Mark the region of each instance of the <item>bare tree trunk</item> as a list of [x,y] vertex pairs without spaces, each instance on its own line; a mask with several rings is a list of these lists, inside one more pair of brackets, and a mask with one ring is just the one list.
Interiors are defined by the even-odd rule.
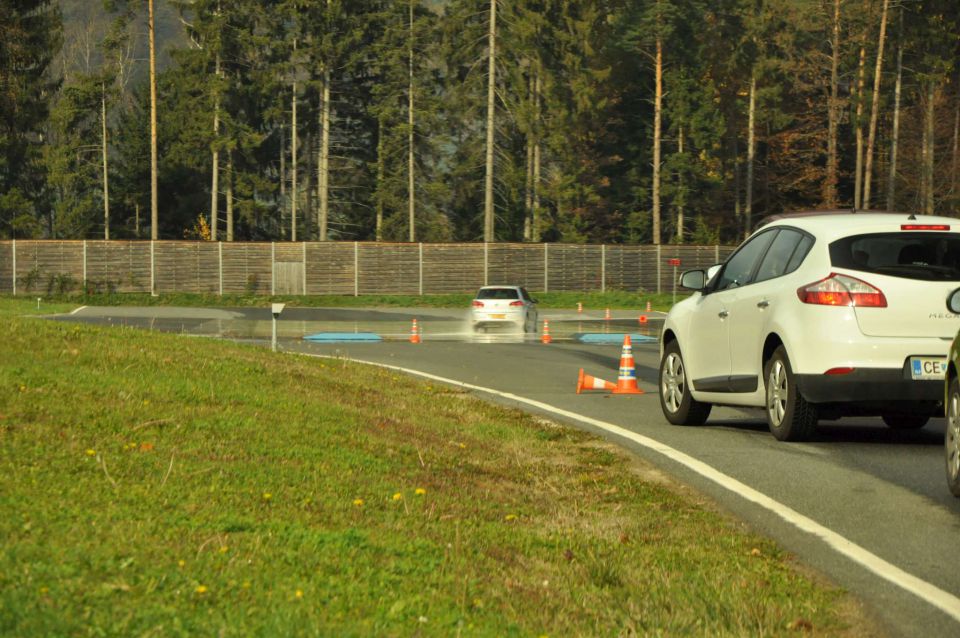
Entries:
[[409,1],[409,54],[408,77],[408,218],[409,234],[408,238],[410,242],[415,242],[415,176],[414,171],[415,167],[414,154],[414,0]]
[[283,216],[286,209],[286,180],[287,176],[286,165],[286,131],[285,126],[281,123],[280,130],[280,145],[279,168],[280,217],[279,224],[281,237],[283,232]]
[[924,209],[926,214],[930,215],[934,214],[935,203],[934,190],[935,181],[934,177],[935,127],[935,112],[936,84],[933,80],[929,84],[926,108],[926,114],[925,137],[926,147],[924,167],[924,173],[926,177],[926,184],[924,202]]
[[[684,200],[685,196],[684,189],[684,178],[683,169],[681,168],[678,178],[678,182],[679,202],[677,208],[677,222],[676,229],[677,233],[676,237],[679,244],[684,244]],[[684,128],[680,125],[678,139],[678,151],[681,157],[684,155]]]
[[228,151],[227,166],[226,210],[226,241],[231,243],[234,239],[234,200],[233,196],[234,176],[234,169],[233,150]]
[[106,99],[105,84],[101,83],[101,112],[102,134],[102,149],[103,191],[104,221],[104,240],[110,240],[110,234],[109,186],[108,167],[108,148]]
[[329,150],[330,140],[329,136],[330,118],[330,74],[329,69],[325,68],[323,74],[321,114],[320,112],[321,142],[318,172],[318,191],[319,201],[318,224],[318,240],[327,241],[329,202]]
[[150,100],[150,114],[151,196],[151,240],[157,240],[158,236],[158,168],[157,145],[157,111],[156,78],[155,32],[154,23],[154,0],[148,0],[149,64]]
[[385,149],[384,138],[385,130],[384,115],[381,113],[378,119],[378,137],[377,160],[377,186],[376,209],[376,219],[375,238],[377,242],[381,242],[383,238],[384,198],[385,180]]
[[754,185],[755,139],[756,82],[756,75],[755,70],[751,76],[749,95],[748,118],[748,139],[744,218],[745,225],[744,230],[745,237],[751,232],[752,223],[753,189]]
[[855,124],[856,144],[856,155],[854,197],[854,209],[862,209],[862,192],[863,152],[863,133],[862,128],[863,102],[865,83],[866,26],[860,48],[857,87],[857,103]]
[[525,183],[524,204],[524,218],[523,237],[524,241],[530,241],[532,236],[532,206],[533,196],[532,191],[533,169],[533,141],[532,136],[528,135],[526,139]]
[[825,204],[829,207],[834,209],[837,205],[838,167],[838,149],[839,93],[839,66],[840,48],[839,44],[840,30],[841,0],[834,0],[833,36],[832,41],[831,76],[830,99],[828,107],[828,142],[827,175],[823,196]]
[[542,86],[541,73],[541,67],[538,60],[534,82],[534,117],[533,130],[534,134],[533,157],[532,190],[532,231],[531,240],[538,243],[541,239],[542,227],[540,212],[540,194],[539,189],[541,174],[541,154],[540,131],[541,103],[541,90]]
[[960,99],[957,99],[955,107],[953,134],[953,140],[951,166],[951,179],[950,192],[951,196],[955,194],[957,185],[958,160],[960,160]]
[[213,131],[214,135],[212,150],[211,204],[210,211],[210,228],[212,241],[218,241],[218,210],[219,188],[219,134],[220,122],[219,118],[220,102],[219,84],[220,74],[220,55],[218,51],[215,58],[215,86]]
[[655,79],[655,100],[653,140],[652,210],[652,240],[655,245],[659,245],[661,241],[661,212],[660,189],[661,151],[661,129],[663,89],[662,82],[663,76],[662,59],[662,39],[658,29],[656,38]]
[[290,199],[291,222],[290,233],[291,241],[297,242],[297,222],[298,186],[297,182],[298,176],[298,147],[297,98],[297,82],[293,81],[292,86],[291,109],[291,195]]
[[488,85],[486,131],[486,159],[484,221],[484,242],[491,242],[495,241],[494,226],[494,205],[493,192],[494,170],[494,132],[495,110],[495,66],[496,44],[496,13],[497,7],[496,0],[490,0],[490,14],[488,38]]
[[894,107],[890,145],[890,163],[888,175],[887,194],[887,202],[886,207],[888,211],[893,211],[896,207],[895,201],[896,181],[896,176],[898,153],[899,129],[903,58],[903,44],[902,40],[903,26],[903,10],[901,6],[899,21],[897,64],[894,98]]
[[883,55],[886,33],[889,0],[884,0],[882,8],[880,30],[879,34],[871,110],[864,174],[863,207],[869,210],[871,195],[871,182],[873,163],[873,157],[879,107],[880,89]]

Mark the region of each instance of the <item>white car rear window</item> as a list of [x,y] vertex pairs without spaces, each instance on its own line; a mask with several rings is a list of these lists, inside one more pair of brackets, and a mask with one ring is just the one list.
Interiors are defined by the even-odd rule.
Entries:
[[494,300],[514,300],[519,298],[519,293],[517,289],[511,288],[487,288],[479,290],[476,298],[481,300],[485,299]]
[[830,244],[829,250],[832,265],[836,267],[909,279],[933,281],[960,281],[960,233],[930,232],[900,232],[896,233],[877,233],[851,236],[840,239]]

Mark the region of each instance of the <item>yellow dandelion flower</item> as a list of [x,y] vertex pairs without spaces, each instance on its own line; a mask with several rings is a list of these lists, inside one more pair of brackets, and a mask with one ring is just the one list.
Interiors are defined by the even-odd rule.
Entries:
[[206,593],[207,593],[208,589],[206,586],[202,585],[198,585],[195,589],[195,593],[202,595]]
[[226,546],[220,546],[219,548],[219,552],[222,554],[227,553],[229,550],[230,549]]
[[92,449],[87,449],[86,451],[86,455],[89,456],[94,456],[96,455],[96,451]]
[[45,586],[39,588],[39,593],[43,595],[47,594],[49,592],[49,588]]
[[510,520],[514,520],[518,517],[514,514],[508,514],[505,516],[505,520],[510,521]]
[[241,586],[244,589],[249,589],[251,586],[251,584],[249,580],[244,580]]
[[27,388],[23,385],[22,384],[19,388],[20,392],[25,392]]
[[415,493],[417,495],[424,495],[426,494],[426,490],[423,488],[416,488]]
[[364,503],[363,499],[359,498],[355,498],[357,499],[354,499],[353,504],[358,507],[363,505]]
[[403,496],[402,497],[402,493],[398,492],[393,495],[393,500],[396,501],[402,500]]
[[297,589],[295,593],[295,597],[299,599],[303,597],[303,591],[299,589]]
[[268,501],[272,499],[272,494],[268,492],[264,492],[262,495],[262,499],[265,501]]
[[464,449],[466,448],[466,444],[462,443],[459,443],[459,447],[462,449]]
[[181,559],[177,563],[179,567],[182,568],[186,565],[185,560]]

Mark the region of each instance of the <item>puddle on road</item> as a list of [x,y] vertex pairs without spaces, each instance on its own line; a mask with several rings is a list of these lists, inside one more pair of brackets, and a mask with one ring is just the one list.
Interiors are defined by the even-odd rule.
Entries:
[[[272,332],[272,321],[247,319],[206,319],[131,317],[113,316],[93,319],[80,317],[60,317],[67,320],[128,327],[174,333],[242,340],[269,340]],[[425,316],[417,319],[421,341],[449,341],[481,344],[539,342],[542,337],[542,320],[537,332],[525,334],[512,328],[489,328],[484,332],[474,332],[465,319]],[[285,320],[281,318],[277,324],[278,338],[286,340],[298,339],[318,333],[374,333],[386,341],[409,341],[411,334],[411,322],[394,320],[382,321],[313,321]],[[657,338],[663,318],[655,317],[642,324],[636,319],[569,319],[570,315],[555,317],[541,315],[541,319],[548,319],[551,338],[555,341],[575,341],[582,334],[631,334]]]

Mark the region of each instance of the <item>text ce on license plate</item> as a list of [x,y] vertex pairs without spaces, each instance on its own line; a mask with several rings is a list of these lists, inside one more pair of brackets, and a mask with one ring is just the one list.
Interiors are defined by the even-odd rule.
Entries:
[[943,380],[945,376],[947,367],[947,361],[945,357],[911,357],[910,362],[912,379],[917,380]]

